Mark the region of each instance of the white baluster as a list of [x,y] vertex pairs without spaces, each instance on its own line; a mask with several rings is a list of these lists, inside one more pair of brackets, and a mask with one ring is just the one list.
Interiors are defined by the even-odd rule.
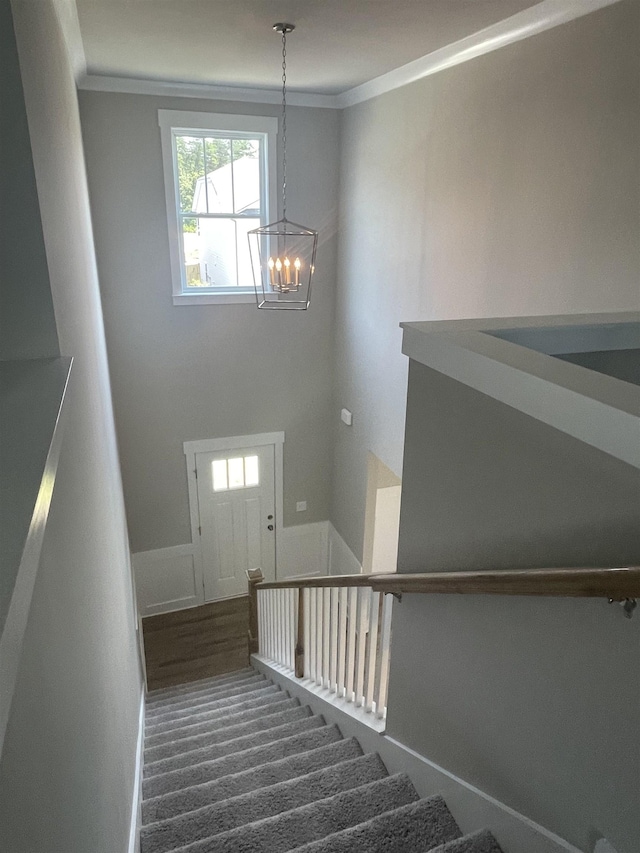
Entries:
[[311,604],[312,602],[310,589],[303,590],[304,600],[304,627],[303,636],[304,658],[304,678],[311,678],[311,635]]
[[317,665],[316,672],[316,685],[322,685],[323,656],[323,650],[324,646],[323,639],[323,608],[324,602],[323,589],[319,588],[316,592],[316,661]]
[[331,589],[327,587],[323,589],[323,659],[322,686],[330,688],[330,665],[331,643],[331,635],[330,631],[331,621]]
[[380,592],[372,592],[371,599],[370,615],[368,637],[368,655],[366,699],[365,709],[369,712],[373,710],[377,661],[378,633],[379,618],[380,596]]
[[309,677],[312,682],[316,682],[317,667],[317,588],[309,588],[308,614],[309,622],[309,631],[307,643],[309,667]]
[[339,590],[336,588],[330,588],[330,654],[329,681],[329,689],[333,692],[337,692],[338,647],[339,638],[338,631],[338,594]]
[[284,621],[283,604],[283,590],[279,589],[277,591],[277,639],[278,643],[277,648],[277,662],[281,664],[283,660]]
[[381,637],[378,655],[377,690],[375,695],[376,711],[376,716],[381,719],[385,717],[386,710],[389,670],[393,595],[383,595]]
[[344,587],[339,590],[339,601],[338,605],[339,611],[338,642],[338,660],[337,683],[337,695],[342,698],[345,694],[345,672],[347,645],[347,612],[348,588]]
[[365,679],[365,661],[367,638],[368,618],[371,590],[367,588],[358,588],[357,638],[356,672],[354,689],[356,706],[361,707],[364,701]]
[[347,701],[354,702],[354,692],[356,664],[356,640],[357,618],[357,608],[358,588],[354,587],[348,589],[348,629],[346,656],[346,672],[345,695]]
[[295,668],[294,652],[295,648],[295,641],[296,623],[294,607],[294,593],[297,598],[298,591],[294,589],[288,589],[288,596],[289,629],[288,650],[288,663],[289,669],[294,670]]

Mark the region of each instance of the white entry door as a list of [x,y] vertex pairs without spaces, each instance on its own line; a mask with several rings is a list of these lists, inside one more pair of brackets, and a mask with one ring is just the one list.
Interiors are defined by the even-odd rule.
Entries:
[[275,508],[274,485],[274,446],[268,445],[234,450],[195,453],[196,464],[200,530],[204,575],[204,594],[206,602],[248,594],[245,569],[261,568],[266,580],[275,580]]

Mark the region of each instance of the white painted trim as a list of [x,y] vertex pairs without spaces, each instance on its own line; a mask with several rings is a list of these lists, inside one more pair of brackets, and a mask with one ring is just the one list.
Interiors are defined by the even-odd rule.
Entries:
[[33,509],[4,624],[0,628],[0,757],[2,753],[18,676],[23,643],[42,552],[49,514],[52,503],[58,466],[62,452],[64,429],[68,415],[67,394],[72,363],[72,359],[62,358],[57,361],[66,362],[64,381],[60,391],[60,402]]
[[309,705],[314,713],[323,715],[328,723],[336,723],[345,737],[356,737],[366,753],[378,752],[390,772],[407,772],[421,797],[442,795],[464,834],[488,827],[504,850],[532,853],[584,853],[557,835],[392,738],[325,696],[321,689],[311,690],[303,679],[297,679],[282,667],[267,662],[258,655],[251,655],[251,661],[253,666],[303,703]]
[[[287,99],[290,106],[342,109],[357,104],[407,85],[425,77],[540,33],[620,1],[616,0],[543,0],[535,5],[473,34],[342,93],[331,95],[315,93],[288,92]],[[208,84],[162,81],[84,74],[78,82],[78,87],[82,90],[160,96],[172,96],[269,104],[280,104],[281,92],[274,90],[214,86]]]
[[253,284],[224,291],[187,292],[184,279],[184,251],[179,218],[179,199],[178,172],[174,140],[177,134],[188,132],[220,131],[232,134],[250,134],[261,139],[260,177],[261,195],[265,202],[260,221],[262,226],[276,219],[278,209],[277,194],[277,139],[279,122],[276,117],[213,113],[202,111],[184,111],[160,109],[157,114],[160,130],[163,172],[173,298],[173,305],[208,303],[213,304],[243,303],[256,301]]
[[142,777],[143,771],[145,711],[145,694],[144,689],[141,694],[138,733],[136,753],[136,760],[132,801],[128,853],[140,853],[140,831],[142,823]]
[[514,43],[523,40],[614,3],[620,0],[545,0],[539,3],[477,32],[338,95],[337,100],[339,108],[346,108],[402,87],[428,76]]
[[640,314],[630,312],[621,314],[579,315],[454,321],[403,323],[403,353],[417,361],[611,455],[640,469],[640,446],[638,442],[638,426],[640,418],[640,389],[630,384],[492,335],[493,331],[525,329],[531,330],[562,326],[593,326],[604,323],[610,326],[638,322]]
[[53,7],[59,22],[63,35],[70,63],[76,83],[86,75],[87,67],[85,52],[80,27],[76,2],[69,2],[69,0],[53,0]]
[[[85,74],[78,82],[79,90],[160,96],[198,98],[202,99],[280,105],[282,101],[282,90],[258,89],[228,86],[224,87],[207,84],[156,80],[89,74]],[[327,108],[338,108],[337,96],[314,93],[287,91],[287,105],[292,106]]]
[[188,441],[183,443],[183,450],[186,456],[193,456],[195,462],[195,453],[210,452],[233,450],[245,447],[252,447],[266,445],[283,445],[286,434],[282,431],[277,432],[219,438]]
[[270,445],[274,447],[275,526],[276,556],[276,572],[278,556],[278,540],[283,527],[284,508],[283,491],[283,447],[285,439],[284,430],[276,432],[188,441],[183,443],[183,450],[186,458],[188,482],[189,506],[194,559],[197,577],[204,601],[204,563],[199,526],[199,509],[195,458],[197,453],[233,450],[242,448]]
[[[145,617],[193,607],[204,603],[203,585],[197,558],[197,551],[194,544],[190,543],[180,545],[140,552],[132,554],[133,573],[136,582],[138,610],[141,617]],[[138,588],[144,567],[158,563],[171,563],[175,558],[179,558],[189,556],[193,558],[193,564],[195,588],[194,595],[182,598],[175,598],[149,603],[140,592]]]
[[256,304],[255,292],[250,293],[242,292],[237,294],[231,293],[216,293],[173,294],[173,305],[177,306],[182,305],[192,306],[196,305],[215,304]]

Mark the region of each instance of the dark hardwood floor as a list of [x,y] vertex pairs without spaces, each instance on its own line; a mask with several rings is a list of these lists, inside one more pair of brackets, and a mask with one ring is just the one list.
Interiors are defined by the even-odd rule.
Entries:
[[148,686],[149,690],[161,688],[209,677],[244,668],[249,665],[248,640],[248,596],[142,619]]

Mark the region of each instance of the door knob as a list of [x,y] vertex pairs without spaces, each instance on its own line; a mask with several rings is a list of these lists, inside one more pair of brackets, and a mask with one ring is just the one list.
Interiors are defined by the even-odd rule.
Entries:
[[274,525],[272,524],[267,525],[267,527],[268,531],[273,531],[274,527]]
[[273,515],[268,515],[268,520],[272,520],[273,519]]

